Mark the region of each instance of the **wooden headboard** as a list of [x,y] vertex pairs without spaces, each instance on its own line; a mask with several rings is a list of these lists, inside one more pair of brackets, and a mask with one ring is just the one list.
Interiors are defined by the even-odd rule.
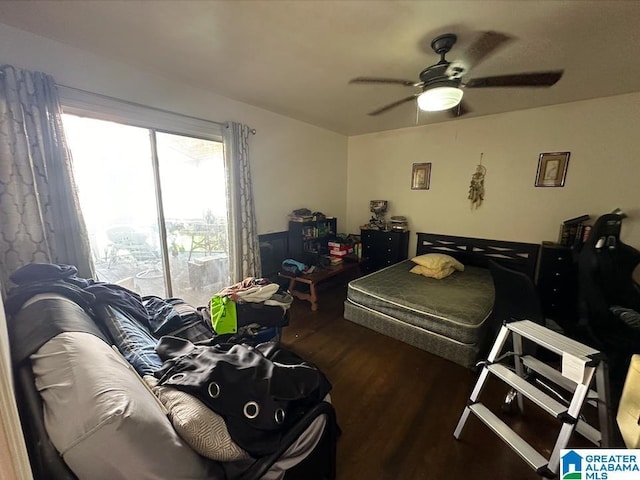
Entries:
[[464,264],[484,267],[488,267],[488,260],[492,260],[508,268],[522,272],[534,279],[539,250],[539,245],[535,244],[452,236],[418,232],[417,237],[417,243],[416,256],[428,253],[442,253],[452,256]]

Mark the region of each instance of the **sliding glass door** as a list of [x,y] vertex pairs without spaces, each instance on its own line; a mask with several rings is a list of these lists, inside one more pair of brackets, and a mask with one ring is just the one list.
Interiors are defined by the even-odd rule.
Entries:
[[196,306],[206,304],[213,293],[229,283],[228,239],[225,171],[222,146],[219,142],[71,115],[64,115],[64,124],[72,155],[81,205],[89,233],[98,280],[122,285],[143,295],[154,295],[162,297],[179,297]]
[[213,294],[229,283],[229,250],[227,224],[226,186],[222,143],[165,133],[158,132],[156,136],[162,204],[164,216],[173,296],[184,298],[194,296],[201,298],[197,305],[206,304]]

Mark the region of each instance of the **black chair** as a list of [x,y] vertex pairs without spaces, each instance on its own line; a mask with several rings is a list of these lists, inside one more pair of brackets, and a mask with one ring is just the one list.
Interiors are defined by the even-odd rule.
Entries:
[[[545,325],[545,319],[537,291],[532,278],[522,272],[510,269],[490,259],[488,266],[493,278],[495,295],[493,310],[487,326],[485,352],[486,357],[503,324],[521,320],[529,320],[541,325]],[[513,388],[506,396],[502,406],[503,411],[511,414],[517,410],[516,392]],[[538,352],[537,344],[523,338],[522,347],[524,355],[536,355],[544,352]],[[502,351],[513,351],[510,336]]]
[[544,326],[545,320],[538,294],[532,279],[526,274],[505,267],[493,261],[489,261],[489,267],[494,281],[495,297],[493,312],[493,317],[500,322],[508,322],[527,319]]
[[620,241],[620,236],[623,214],[610,213],[598,218],[593,227],[589,238],[578,255],[579,309],[580,321],[586,331],[591,338],[591,344],[605,353],[608,359],[610,375],[611,395],[614,405],[618,401],[632,354],[640,352],[640,329],[628,325],[618,316],[610,310],[612,306],[620,306],[640,312],[640,293],[634,285],[632,273],[640,262],[640,252]]
[[[493,311],[487,327],[487,341],[486,350],[488,350],[495,339],[502,324],[520,320],[530,320],[541,325],[545,325],[545,319],[535,285],[532,279],[524,273],[503,266],[494,261],[490,260],[488,264],[494,283],[495,297]],[[535,353],[535,345],[525,340],[523,347],[525,353]]]

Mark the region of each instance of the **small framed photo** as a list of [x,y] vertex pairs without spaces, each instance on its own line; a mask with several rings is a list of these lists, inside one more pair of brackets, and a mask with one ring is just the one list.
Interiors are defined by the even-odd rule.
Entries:
[[557,152],[553,153],[540,153],[535,183],[535,187],[563,187],[567,173],[570,152]]
[[431,163],[414,163],[413,165],[411,181],[411,190],[428,190],[430,185]]

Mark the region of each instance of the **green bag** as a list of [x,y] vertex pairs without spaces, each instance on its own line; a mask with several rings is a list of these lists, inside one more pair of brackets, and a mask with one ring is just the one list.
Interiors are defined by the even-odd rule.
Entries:
[[217,334],[236,333],[237,331],[237,320],[236,303],[227,296],[220,296],[216,295],[211,298],[210,305],[211,320],[213,328]]

